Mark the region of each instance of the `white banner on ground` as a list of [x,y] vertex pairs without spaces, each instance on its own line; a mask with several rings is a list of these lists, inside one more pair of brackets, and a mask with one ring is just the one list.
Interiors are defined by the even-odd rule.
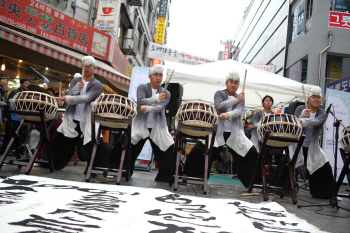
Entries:
[[[133,67],[132,75],[129,89],[128,98],[131,99],[133,98],[136,102],[137,100],[137,88],[140,84],[144,84],[150,82],[148,75],[149,71],[151,67]],[[147,160],[151,160],[152,154],[152,148],[150,143],[148,139],[138,157],[138,159]]]
[[[336,117],[341,120],[344,125],[348,126],[350,122],[350,93],[332,89],[327,88],[326,95],[326,108],[331,104],[334,106],[330,109],[334,112]],[[333,125],[335,119],[332,114],[329,114],[327,120],[325,124],[323,142],[323,149],[332,167],[334,172],[334,164],[335,160],[334,156],[335,142],[335,129]],[[339,176],[344,164],[340,153],[339,149],[338,150],[337,155],[337,178]],[[340,124],[339,133],[339,138],[340,140],[343,128]],[[341,148],[343,147],[338,139],[338,148]],[[346,175],[344,181],[348,183]]]
[[288,212],[282,206],[275,202],[252,203],[234,199],[207,198],[182,195],[161,189],[143,188],[118,185],[111,185],[51,179],[42,177],[19,175],[0,180],[0,216],[1,232],[11,233],[16,232],[104,232],[121,232],[125,233],[146,232],[279,232],[287,233],[292,232],[323,232],[316,227]]
[[149,58],[153,58],[161,60],[176,62],[186,64],[192,65],[196,65],[206,63],[215,62],[215,60],[202,57],[191,54],[174,49],[158,44],[151,42],[148,47],[147,55]]

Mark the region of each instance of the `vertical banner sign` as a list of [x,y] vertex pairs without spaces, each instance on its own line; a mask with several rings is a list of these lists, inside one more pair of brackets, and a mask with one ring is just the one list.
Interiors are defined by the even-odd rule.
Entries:
[[158,17],[165,17],[166,19],[167,10],[167,6],[168,0],[159,0],[159,12]]
[[339,12],[335,12],[331,11],[329,17],[329,26],[334,27],[338,27],[348,29],[350,29],[350,14],[346,13]]
[[166,17],[158,17],[158,21],[157,26],[155,42],[162,45],[164,41],[164,35],[166,23]]
[[95,28],[102,31],[113,31],[114,29],[116,17],[117,8],[118,0],[99,0],[98,7],[97,18],[95,22]]
[[230,47],[231,46],[225,46],[224,56],[223,60],[228,60],[229,59]]
[[[340,141],[343,135],[342,131],[344,126],[340,125],[339,132],[339,140],[336,142],[334,137],[335,133],[335,129],[333,125],[335,118],[330,113],[325,124],[323,138],[323,149],[334,171],[334,161],[335,163],[334,157],[335,143],[338,143],[337,173],[338,178],[344,165],[339,149],[342,148]],[[350,122],[350,93],[342,91],[331,89],[327,89],[326,94],[326,104],[327,108],[331,103],[334,107],[332,110],[337,118],[342,121],[345,126],[348,126]],[[347,177],[345,175],[345,183]]]
[[111,36],[81,22],[66,15],[39,2],[32,0],[8,1],[0,0],[0,22],[18,28],[26,33],[35,35],[85,53],[88,53],[108,61]]

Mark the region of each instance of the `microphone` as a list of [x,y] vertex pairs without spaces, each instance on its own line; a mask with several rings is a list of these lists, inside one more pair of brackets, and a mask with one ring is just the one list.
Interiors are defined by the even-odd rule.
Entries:
[[331,109],[332,103],[328,106],[326,113],[326,115],[328,115]]
[[44,82],[42,83],[44,83],[48,84],[49,82],[49,80],[43,76],[36,70],[31,66],[29,66],[29,70],[33,73],[40,79]]

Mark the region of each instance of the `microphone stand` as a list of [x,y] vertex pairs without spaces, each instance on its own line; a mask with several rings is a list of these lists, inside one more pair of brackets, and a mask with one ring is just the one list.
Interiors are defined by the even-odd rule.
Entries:
[[340,208],[349,212],[350,212],[350,210],[347,209],[338,205],[338,202],[336,189],[337,169],[337,160],[338,148],[339,130],[339,126],[342,125],[347,132],[350,133],[348,129],[340,122],[343,120],[340,120],[336,117],[334,112],[330,110],[329,112],[332,114],[336,121],[333,124],[333,125],[336,129],[335,139],[336,143],[335,142],[334,164],[334,168],[333,185],[334,183],[333,190],[333,194],[331,198],[329,199],[329,203],[318,204],[306,205],[297,205],[298,208],[306,207],[325,206],[331,206],[334,208],[335,206],[338,210]]

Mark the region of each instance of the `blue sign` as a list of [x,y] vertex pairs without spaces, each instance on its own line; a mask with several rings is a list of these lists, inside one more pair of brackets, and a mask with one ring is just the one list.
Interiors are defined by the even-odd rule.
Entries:
[[327,87],[327,88],[332,89],[338,90],[346,92],[350,92],[350,76],[343,78],[328,84]]

